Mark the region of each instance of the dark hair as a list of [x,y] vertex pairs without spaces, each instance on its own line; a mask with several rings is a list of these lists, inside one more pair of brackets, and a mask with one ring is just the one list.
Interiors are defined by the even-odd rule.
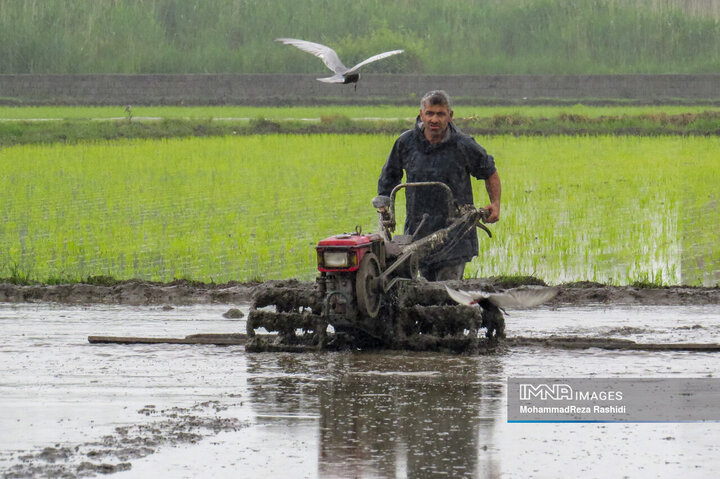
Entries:
[[441,90],[434,90],[429,92],[424,95],[421,101],[421,108],[425,109],[426,106],[430,105],[434,105],[445,106],[449,110],[451,110],[451,101],[449,95],[445,91]]

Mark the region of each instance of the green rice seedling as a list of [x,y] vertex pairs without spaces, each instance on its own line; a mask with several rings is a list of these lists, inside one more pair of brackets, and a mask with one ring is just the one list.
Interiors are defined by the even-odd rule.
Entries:
[[[316,275],[314,244],[335,233],[375,230],[378,221],[369,201],[376,193],[377,178],[395,137],[386,135],[265,135],[259,136],[122,141],[11,147],[0,150],[0,186],[5,193],[0,209],[0,277],[26,281],[82,280],[89,277],[134,278],[162,281],[183,278],[207,282],[295,277],[308,280]],[[715,157],[719,140],[715,138],[669,137],[647,138],[616,137],[500,137],[478,138],[495,157],[503,182],[502,221],[492,226],[493,239],[480,235],[481,254],[466,270],[467,276],[537,276],[551,283],[586,280],[623,284],[646,281],[661,284],[717,284],[720,261],[716,228],[719,219]],[[476,182],[476,205],[487,202],[482,182]]]
[[17,264],[18,271],[29,271],[40,281],[49,276],[79,279],[94,275],[167,281],[182,277],[216,281],[254,278],[307,277],[313,269],[314,255],[313,245],[319,236],[354,230],[357,223],[370,230],[373,212],[368,201],[373,197],[376,168],[367,166],[382,156],[383,145],[360,136],[270,136],[266,137],[195,139],[164,141],[130,141],[44,147],[10,148],[0,151],[4,174],[1,181],[7,196],[0,209],[6,220],[0,229],[0,277],[10,276],[10,265]]
[[[713,226],[720,218],[716,208],[717,194],[712,187],[720,178],[715,165],[713,150],[719,144],[716,138],[557,137],[539,138],[494,137],[486,141],[488,149],[496,154],[503,181],[503,219],[494,227],[496,238],[481,243],[484,250],[469,268],[469,275],[488,276],[494,274],[531,274],[557,282],[585,280],[622,284],[649,279],[659,284],[718,284],[718,234]],[[687,259],[695,251],[702,260],[702,264]]]

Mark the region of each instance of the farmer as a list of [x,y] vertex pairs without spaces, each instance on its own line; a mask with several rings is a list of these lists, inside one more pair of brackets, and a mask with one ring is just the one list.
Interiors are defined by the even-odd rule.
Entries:
[[[414,128],[403,133],[396,141],[382,170],[378,183],[378,195],[389,196],[393,188],[400,183],[405,172],[407,182],[439,181],[449,186],[458,204],[474,204],[470,175],[484,180],[490,202],[485,208],[489,214],[484,222],[493,223],[498,221],[500,213],[501,183],[492,157],[471,137],[461,132],[452,122],[453,114],[449,96],[443,90],[429,91],[421,100],[421,109]],[[417,233],[417,240],[447,226],[447,209],[446,194],[438,187],[417,187],[406,189],[406,209],[405,234],[415,234],[425,212],[429,215]],[[451,250],[419,263],[420,274],[429,281],[441,281],[462,278],[466,263],[478,254],[477,233],[466,234]]]

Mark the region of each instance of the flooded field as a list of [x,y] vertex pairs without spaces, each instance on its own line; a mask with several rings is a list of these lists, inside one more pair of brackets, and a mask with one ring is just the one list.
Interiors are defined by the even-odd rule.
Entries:
[[[150,306],[27,304],[0,303],[0,329],[5,334],[0,349],[0,474],[4,477],[74,477],[113,473],[112,477],[309,477],[419,478],[426,477],[671,477],[712,477],[720,473],[720,423],[564,424],[507,424],[505,387],[508,377],[716,377],[720,368],[720,353],[660,352],[549,349],[538,347],[514,347],[493,355],[463,356],[398,352],[284,353],[247,354],[242,346],[166,345],[94,345],[87,342],[88,335],[181,337],[192,334],[245,332],[245,322],[222,317],[232,305]],[[553,335],[624,338],[641,342],[720,343],[720,306],[599,306],[557,307],[512,313],[507,319],[508,336],[541,337]]]

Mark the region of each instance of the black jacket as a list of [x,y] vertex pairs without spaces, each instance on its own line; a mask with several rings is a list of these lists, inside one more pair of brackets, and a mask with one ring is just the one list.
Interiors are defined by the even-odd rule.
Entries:
[[[441,181],[449,186],[458,204],[474,204],[470,175],[482,180],[489,178],[496,170],[493,158],[470,136],[463,133],[451,122],[448,127],[450,134],[442,143],[430,144],[425,137],[419,116],[414,129],[406,131],[397,139],[383,168],[378,183],[378,194],[389,196],[393,188],[402,181],[403,170],[406,174],[406,182]],[[414,234],[425,212],[430,214],[417,237],[419,239],[447,226],[447,204],[444,191],[437,187],[406,188],[406,211],[405,234]],[[478,253],[477,234],[470,233],[453,250],[443,255],[442,263],[451,263],[459,260],[468,261]]]

